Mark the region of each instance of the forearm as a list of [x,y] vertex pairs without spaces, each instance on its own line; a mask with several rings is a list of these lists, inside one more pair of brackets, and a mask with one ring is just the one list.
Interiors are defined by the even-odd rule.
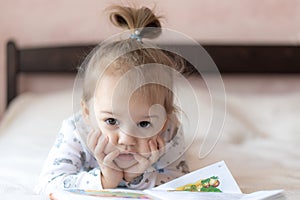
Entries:
[[36,188],[36,192],[49,194],[49,191],[56,189],[61,189],[74,187],[87,188],[101,188],[100,171],[96,162],[86,149],[82,146],[82,142],[76,133],[74,125],[71,120],[65,120],[61,129],[58,134],[55,142],[44,164],[40,177],[38,185]]
[[101,172],[100,172],[99,168],[95,168],[88,172],[85,171],[76,173],[69,174],[63,173],[57,175],[49,173],[50,174],[45,174],[41,179],[37,189],[38,194],[39,193],[43,193],[47,195],[58,189],[62,190],[63,189],[73,188],[90,189],[103,189],[100,177]]

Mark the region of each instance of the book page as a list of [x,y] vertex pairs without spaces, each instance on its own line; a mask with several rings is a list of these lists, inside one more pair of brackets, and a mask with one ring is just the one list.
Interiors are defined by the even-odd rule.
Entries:
[[165,200],[174,199],[194,200],[197,199],[202,200],[200,199],[207,200],[266,200],[270,199],[275,200],[284,200],[285,198],[283,194],[282,196],[282,190],[261,191],[252,193],[251,194],[225,193],[203,192],[196,192],[178,191],[156,190],[149,190],[145,191],[145,193],[149,193],[155,199]]
[[170,192],[162,190],[157,190],[155,191],[149,191],[149,194],[155,198],[162,200],[178,199],[191,200],[199,199],[199,200],[203,199],[204,200],[240,200],[242,196],[242,194],[234,194],[222,193],[202,192],[194,192],[180,191]]
[[[283,190],[262,191],[256,192],[249,194],[243,194],[235,180],[226,165],[224,161],[216,163],[185,175],[174,180],[149,190],[145,190],[144,192],[149,194],[154,197],[158,199],[164,200],[171,199],[195,199],[216,200],[214,199],[223,200],[255,200],[272,198],[281,199],[285,199],[282,194]],[[216,187],[218,192],[201,192],[197,190],[198,186],[210,188],[209,182],[206,186],[205,182],[211,178],[216,178],[219,182]],[[179,189],[189,189],[190,185],[194,185],[194,192],[188,191],[179,191]]]
[[54,193],[50,195],[50,199],[53,200],[100,200],[98,199],[105,200],[112,200],[137,199],[152,200],[157,199],[141,191],[137,190],[121,189],[114,189],[96,190],[92,190],[72,189],[66,189],[68,190],[57,191]]
[[165,190],[174,190],[174,189],[187,184],[194,183],[200,180],[206,179],[212,177],[218,177],[219,183],[220,181],[218,188],[224,193],[236,193],[240,194],[242,193],[240,189],[232,175],[226,165],[224,161],[219,162],[187,174],[174,180],[152,189]]

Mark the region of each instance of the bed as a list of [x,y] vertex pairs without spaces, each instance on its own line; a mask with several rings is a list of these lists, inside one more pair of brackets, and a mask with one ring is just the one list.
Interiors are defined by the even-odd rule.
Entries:
[[[260,190],[277,189],[285,189],[285,199],[300,199],[300,153],[299,149],[300,137],[299,117],[300,113],[300,46],[280,45],[255,45],[205,44],[203,46],[213,59],[221,72],[226,89],[227,101],[227,114],[222,136],[211,153],[203,159],[198,159],[197,153],[203,138],[199,136],[194,139],[187,152],[187,156],[191,171],[224,159],[244,194]],[[39,93],[27,91],[19,93],[18,78],[20,74],[51,74],[55,73],[71,75],[75,77],[76,69],[82,61],[84,56],[95,46],[95,44],[60,46],[20,47],[13,41],[8,41],[7,46],[7,109],[0,126],[0,193],[1,199],[48,199],[34,193],[33,189],[36,183],[43,163],[60,127],[62,120],[72,114],[72,87],[49,92]],[[193,76],[189,79],[200,99],[199,104],[204,113],[208,111],[209,99],[198,82],[197,76]],[[193,48],[188,46],[182,47],[183,44],[177,44],[183,48]]]

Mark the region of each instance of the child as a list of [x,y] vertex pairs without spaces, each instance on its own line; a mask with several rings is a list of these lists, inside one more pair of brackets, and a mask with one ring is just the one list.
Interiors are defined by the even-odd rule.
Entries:
[[45,163],[40,179],[38,190],[47,194],[58,188],[105,189],[109,188],[124,187],[131,189],[147,189],[166,182],[189,172],[183,155],[185,148],[183,143],[184,139],[176,114],[172,89],[172,81],[173,71],[180,71],[185,66],[179,66],[177,61],[168,54],[157,48],[145,48],[146,44],[143,39],[156,37],[160,34],[161,26],[159,20],[150,9],[144,7],[139,9],[117,6],[113,6],[110,18],[113,24],[120,27],[129,29],[132,33],[129,38],[105,44],[94,51],[84,67],[83,95],[81,102],[81,111],[63,122],[62,127]]

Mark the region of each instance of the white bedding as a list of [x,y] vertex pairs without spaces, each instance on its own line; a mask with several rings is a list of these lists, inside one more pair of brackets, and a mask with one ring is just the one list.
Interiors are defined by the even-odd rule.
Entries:
[[[186,154],[192,170],[193,170],[221,160],[225,161],[244,193],[260,190],[275,189],[284,189],[287,199],[300,199],[300,152],[297,146],[300,142],[300,128],[299,124],[300,108],[300,92],[294,91],[280,94],[272,93],[268,94],[254,93],[248,95],[231,92],[227,93],[227,116],[223,134],[220,140],[209,156],[199,160],[197,157],[203,136],[196,138]],[[44,199],[37,195],[33,192],[43,162],[54,140],[63,119],[72,114],[72,94],[70,90],[45,94],[25,93],[19,96],[11,105],[1,122],[0,131],[0,199]],[[198,102],[204,113],[208,102],[200,87],[196,88],[202,100]]]

